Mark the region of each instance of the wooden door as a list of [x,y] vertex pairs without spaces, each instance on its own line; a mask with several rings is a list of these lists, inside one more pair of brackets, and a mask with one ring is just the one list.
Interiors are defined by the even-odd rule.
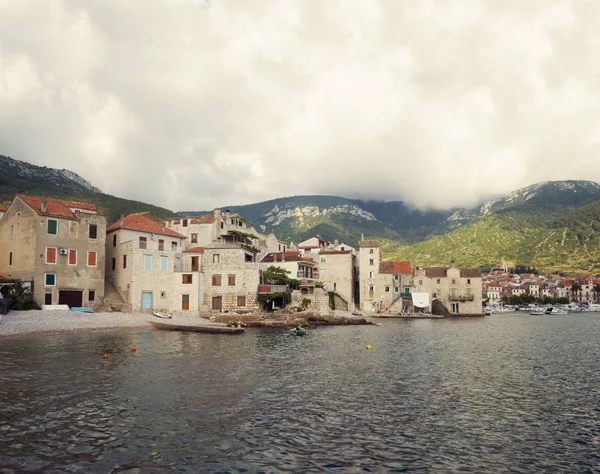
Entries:
[[182,310],[189,310],[189,295],[182,295]]
[[59,304],[67,305],[71,308],[72,307],[82,307],[83,299],[83,292],[80,290],[59,290]]
[[212,297],[212,310],[219,311],[223,310],[222,309],[222,296]]
[[191,258],[192,266],[191,270],[194,271],[199,271],[199,258],[198,256],[194,256]]

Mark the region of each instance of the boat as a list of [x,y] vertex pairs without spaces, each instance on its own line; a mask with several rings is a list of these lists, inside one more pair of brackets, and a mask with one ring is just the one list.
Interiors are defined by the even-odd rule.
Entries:
[[294,328],[289,331],[290,336],[291,335],[296,336],[302,336],[306,335],[306,330],[302,329],[301,330]]
[[153,316],[164,319],[172,319],[172,316],[165,313],[160,312],[156,311],[154,313],[153,311]]
[[204,324],[180,324],[166,323],[154,321],[150,321],[150,324],[156,329],[189,332],[193,332],[215,334],[242,334],[245,332],[243,328],[230,327],[216,323]]
[[72,312],[79,312],[94,313],[94,311],[92,308],[84,307],[71,307],[70,310]]
[[554,307],[550,307],[546,309],[545,314],[562,315],[564,315],[569,314],[565,310]]
[[545,308],[534,308],[528,313],[531,315],[542,315],[547,314],[547,309]]

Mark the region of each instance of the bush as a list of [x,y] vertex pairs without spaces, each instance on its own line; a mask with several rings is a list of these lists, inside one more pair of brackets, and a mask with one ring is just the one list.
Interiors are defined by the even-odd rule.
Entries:
[[32,299],[24,299],[16,302],[10,310],[19,311],[35,310],[39,310],[42,308]]

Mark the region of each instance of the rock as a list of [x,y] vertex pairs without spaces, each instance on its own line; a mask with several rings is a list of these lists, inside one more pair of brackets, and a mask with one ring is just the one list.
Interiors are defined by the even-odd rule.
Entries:
[[439,300],[435,299],[432,302],[431,306],[431,310],[433,315],[438,315],[446,317],[450,316],[450,312],[449,311]]

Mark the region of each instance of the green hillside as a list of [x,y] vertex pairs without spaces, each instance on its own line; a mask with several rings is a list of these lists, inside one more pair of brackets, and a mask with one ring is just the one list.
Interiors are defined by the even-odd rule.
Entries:
[[96,204],[99,214],[106,216],[109,225],[119,219],[120,216],[136,212],[149,211],[160,218],[174,217],[175,213],[167,209],[141,202],[119,198],[102,192],[74,173],[69,171],[37,166],[0,155],[0,202],[5,205],[9,205],[17,194],[25,194],[62,199]]

